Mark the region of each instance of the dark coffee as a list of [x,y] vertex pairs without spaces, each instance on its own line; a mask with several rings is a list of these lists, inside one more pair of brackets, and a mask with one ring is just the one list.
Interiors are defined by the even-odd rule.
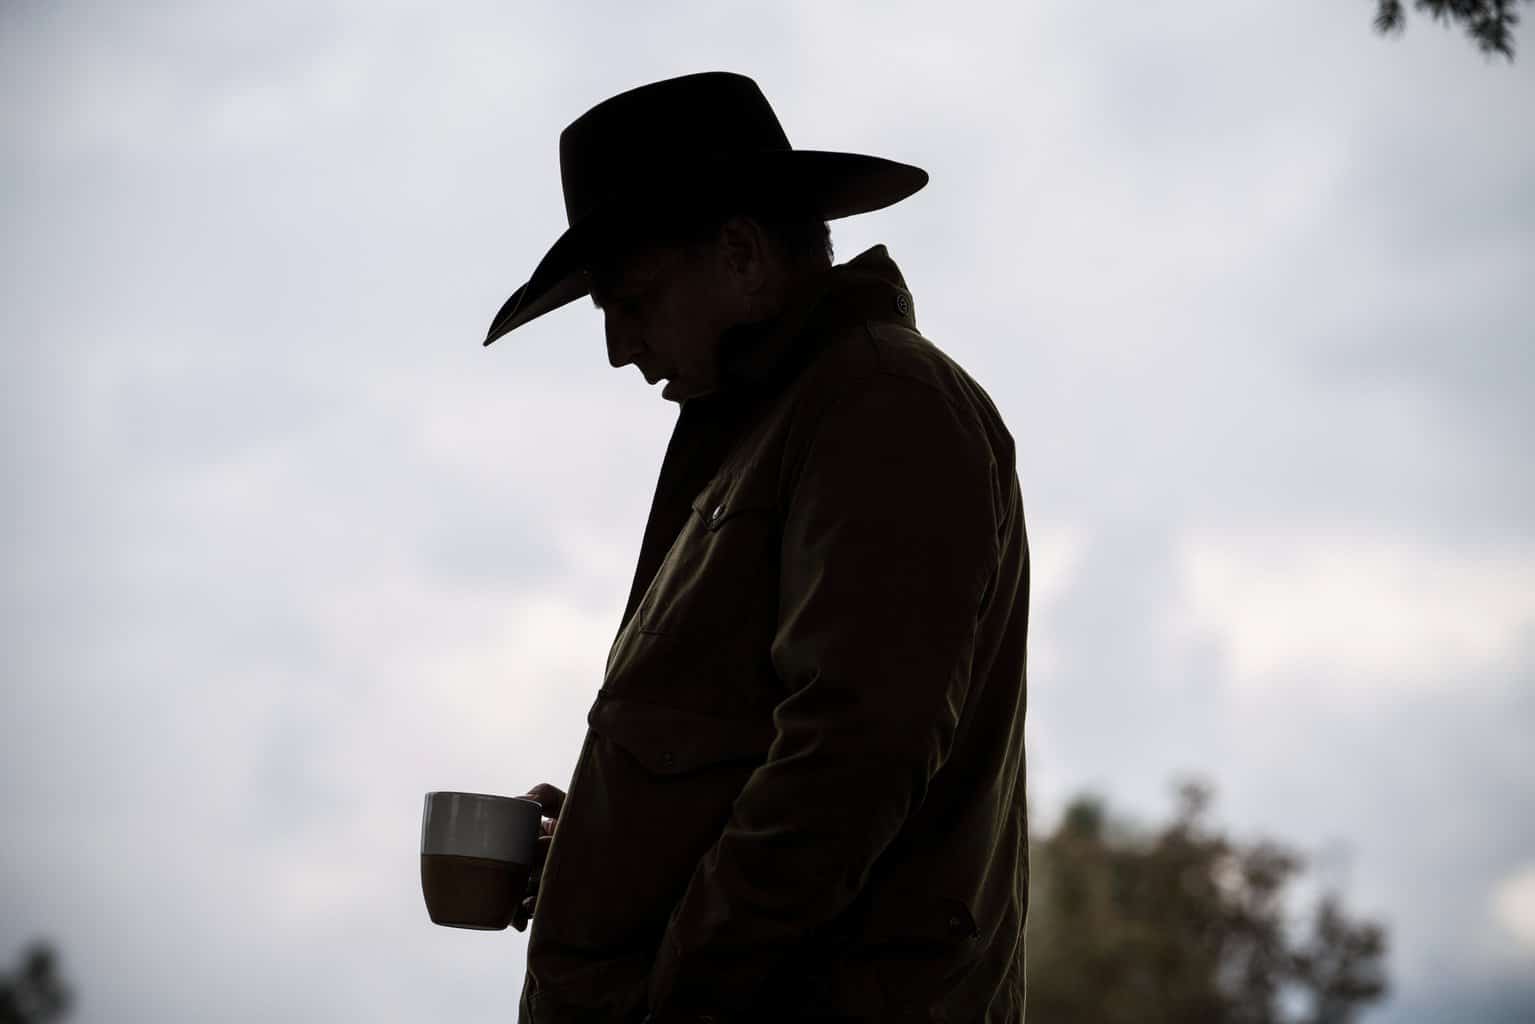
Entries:
[[421,854],[421,875],[423,891],[431,920],[440,925],[485,930],[500,930],[509,926],[517,906],[526,894],[530,865],[482,857],[445,854]]

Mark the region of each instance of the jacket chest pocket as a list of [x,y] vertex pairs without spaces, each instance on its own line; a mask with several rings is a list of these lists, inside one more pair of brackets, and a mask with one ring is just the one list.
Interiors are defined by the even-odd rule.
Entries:
[[776,576],[771,571],[777,563],[780,527],[773,495],[749,477],[736,473],[716,477],[692,499],[690,514],[635,613],[636,629],[645,634],[704,636],[739,629],[751,607],[770,597],[776,601]]

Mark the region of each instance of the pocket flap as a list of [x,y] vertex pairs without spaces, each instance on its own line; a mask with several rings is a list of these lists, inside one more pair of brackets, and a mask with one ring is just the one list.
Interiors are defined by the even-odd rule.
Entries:
[[686,773],[711,764],[735,761],[765,761],[777,731],[771,720],[727,718],[600,693],[586,719],[592,729],[627,750],[652,773],[670,775]]
[[968,903],[962,899],[946,896],[926,896],[906,901],[886,901],[871,908],[861,937],[865,944],[883,947],[923,947],[931,945],[951,945],[978,936],[978,930]]
[[751,511],[764,511],[771,508],[771,501],[759,494],[755,494],[741,483],[743,477],[737,473],[715,477],[693,499],[691,504],[703,527],[712,532],[736,516]]

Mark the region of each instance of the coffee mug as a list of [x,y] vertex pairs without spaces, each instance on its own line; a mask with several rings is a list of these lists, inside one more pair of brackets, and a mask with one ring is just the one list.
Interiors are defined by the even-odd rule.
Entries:
[[481,930],[504,930],[511,922],[516,908],[525,895],[542,817],[541,805],[533,798],[446,791],[436,791],[425,795],[421,844],[421,873],[423,893],[431,921],[440,925]]

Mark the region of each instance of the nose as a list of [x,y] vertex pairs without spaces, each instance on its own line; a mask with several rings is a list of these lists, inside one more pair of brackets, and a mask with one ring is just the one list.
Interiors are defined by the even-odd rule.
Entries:
[[616,324],[613,317],[609,315],[605,321],[606,344],[611,367],[619,368],[633,362],[632,356],[641,348],[628,333]]

